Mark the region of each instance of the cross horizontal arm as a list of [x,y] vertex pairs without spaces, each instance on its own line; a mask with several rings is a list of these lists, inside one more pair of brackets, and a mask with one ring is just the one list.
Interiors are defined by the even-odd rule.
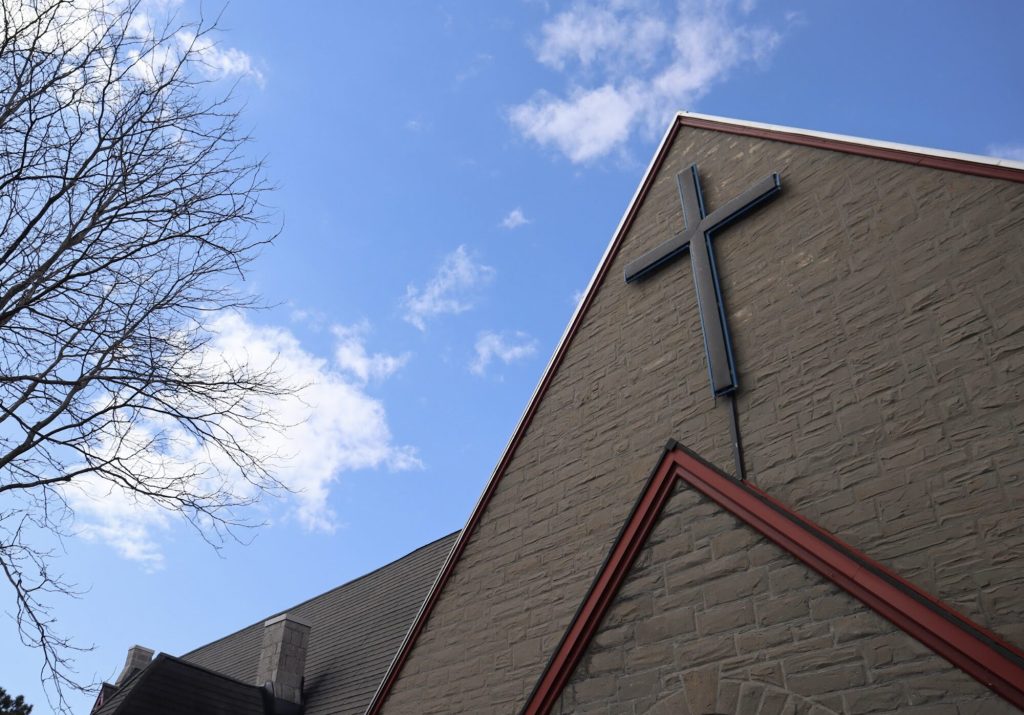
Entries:
[[625,282],[629,283],[641,279],[669,261],[687,251],[689,247],[689,233],[684,233],[659,245],[655,248],[627,264],[625,271]]
[[777,196],[782,189],[779,173],[770,173],[708,215],[705,210],[697,165],[693,164],[676,176],[683,216],[684,228],[682,232],[627,264],[624,271],[626,283],[638,281],[685,252],[689,252],[712,392],[715,397],[731,394],[739,388],[728,328],[726,312],[712,248],[712,238],[718,232]]
[[778,173],[772,173],[757,182],[745,191],[724,204],[706,216],[702,221],[701,228],[706,232],[720,230],[741,218],[775,196],[781,189],[781,180]]

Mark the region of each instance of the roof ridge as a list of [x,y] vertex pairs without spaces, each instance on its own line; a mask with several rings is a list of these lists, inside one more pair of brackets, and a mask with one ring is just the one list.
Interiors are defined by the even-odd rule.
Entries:
[[[150,675],[153,671],[153,666],[159,662],[165,654],[160,653],[149,663],[143,668],[139,669],[125,680],[112,695],[110,701],[106,702],[112,702],[123,689],[128,688],[118,706],[118,710],[126,703],[132,700],[133,695],[137,693],[136,686]],[[103,710],[107,703],[100,707],[99,711]],[[127,687],[131,684],[130,688]]]
[[1024,162],[1001,157],[948,150],[845,134],[733,118],[687,111],[679,111],[676,117],[684,121],[694,119],[739,127],[743,127],[776,133],[801,135],[826,140],[859,145],[940,158],[957,160],[1003,168],[1024,171]]
[[165,663],[169,663],[193,669],[215,678],[258,691],[262,690],[261,686],[246,682],[218,671],[187,661],[180,657],[161,652],[156,655],[144,668],[138,669],[121,684],[114,692],[111,697],[97,712],[101,712],[106,705],[114,701],[120,693],[124,693],[114,712],[117,712],[124,708],[126,703],[133,702],[137,699],[140,685],[146,680],[150,679]]
[[201,665],[186,660],[182,657],[161,653],[158,657],[163,656],[165,660],[180,664],[184,666],[198,670],[214,676],[223,679],[245,686],[260,689],[259,685],[251,683],[245,681]]
[[399,557],[372,570],[282,610],[270,614],[253,623],[247,625],[189,651],[175,658],[183,659],[215,644],[233,637],[244,631],[262,624],[266,620],[289,612],[311,602],[368,578],[381,571],[439,543],[458,534],[462,530],[458,529],[423,545]]

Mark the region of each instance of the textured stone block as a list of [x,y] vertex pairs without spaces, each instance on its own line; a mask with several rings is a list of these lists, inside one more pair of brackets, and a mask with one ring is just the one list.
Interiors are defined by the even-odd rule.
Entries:
[[[675,437],[710,461],[732,470],[727,413],[709,398],[700,326],[685,257],[648,282],[625,286],[622,265],[662,241],[682,224],[674,175],[695,161],[700,167],[707,205],[714,208],[769,170],[783,173],[783,193],[770,205],[732,226],[716,240],[716,255],[740,371],[738,406],[750,478],[760,487],[886,565],[909,569],[914,580],[1005,638],[1019,638],[1024,617],[1024,560],[1012,526],[1024,523],[1024,494],[1020,482],[1024,444],[1024,343],[1022,339],[1024,193],[1020,184],[687,127],[680,132],[639,208],[533,418],[393,692],[385,712],[493,712],[494,682],[477,680],[496,664],[478,653],[503,653],[528,630],[546,645],[561,638],[668,437]],[[733,598],[717,581],[771,564],[771,546],[748,545],[718,513],[703,508],[691,521],[673,516],[659,552],[642,558],[663,568],[661,575],[645,574],[659,594],[597,636],[602,648],[615,642],[627,650],[641,623],[675,607],[707,608],[758,597],[755,589]],[[665,631],[674,644],[673,668],[687,662],[710,663],[793,644],[818,644],[850,605],[819,593],[810,598],[810,616],[710,638]],[[523,700],[551,654],[548,647],[504,661],[492,680]],[[863,645],[891,633],[852,618],[836,631],[883,683],[902,676]],[[768,597],[788,599],[821,584],[800,565],[771,565]],[[985,699],[940,681],[947,701],[923,703],[939,714]],[[658,627],[643,630],[645,645],[653,645]],[[508,581],[496,587],[495,569],[507,569]],[[723,702],[734,712],[740,687]],[[487,627],[462,630],[467,620]],[[977,536],[968,550],[959,539]],[[782,607],[770,619],[787,617]]]

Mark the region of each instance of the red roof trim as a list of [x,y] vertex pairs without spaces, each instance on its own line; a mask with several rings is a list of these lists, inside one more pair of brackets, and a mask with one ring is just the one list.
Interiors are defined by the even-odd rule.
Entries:
[[646,486],[567,631],[522,711],[522,715],[537,715],[548,713],[561,693],[590,642],[652,530],[671,493],[675,480],[675,464],[669,459],[663,458],[650,477]]
[[714,121],[710,119],[681,115],[680,122],[685,126],[783,142],[881,159],[895,161],[937,169],[1024,183],[1024,173],[1021,169],[971,161],[967,159],[940,156],[907,150],[861,143],[785,130]]
[[1007,176],[997,176],[1015,181],[1024,181],[1024,171],[975,164],[968,161],[943,158],[803,135],[796,133],[738,125],[678,114],[665,136],[640,186],[619,226],[593,279],[589,290],[557,348],[532,398],[491,477],[439,574],[421,609],[366,711],[366,715],[378,715],[415,643],[430,616],[437,601],[489,504],[492,497],[568,349],[592,302],[597,289],[606,276],[619,248],[677,136],[682,126],[687,126],[763,138],[940,168],[950,169],[983,176],[996,176],[986,170],[1010,172]]
[[668,450],[646,486],[638,503],[581,607],[524,708],[523,715],[546,715],[570,678],[664,506],[676,479],[681,479],[887,619],[1017,707],[1024,709],[1024,653],[814,524],[750,484],[731,478],[678,445]]

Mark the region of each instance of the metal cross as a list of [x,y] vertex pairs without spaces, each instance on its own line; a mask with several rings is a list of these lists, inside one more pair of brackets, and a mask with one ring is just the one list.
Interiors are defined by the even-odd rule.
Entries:
[[677,180],[684,216],[685,231],[629,263],[625,269],[625,279],[627,283],[639,280],[686,252],[690,252],[712,392],[715,397],[731,394],[739,388],[722,295],[713,253],[712,240],[713,235],[776,196],[782,190],[779,174],[773,173],[757,182],[745,191],[711,213],[706,215],[696,163],[677,176]]

